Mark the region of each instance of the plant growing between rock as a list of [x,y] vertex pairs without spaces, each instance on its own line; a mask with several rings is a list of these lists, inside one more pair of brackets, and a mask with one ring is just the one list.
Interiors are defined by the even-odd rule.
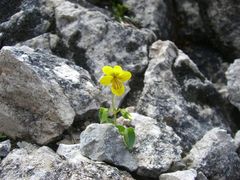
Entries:
[[119,113],[126,119],[131,120],[131,116],[127,110],[126,109],[118,108],[115,107],[115,100],[116,96],[121,96],[123,95],[125,90],[124,83],[124,82],[128,81],[131,77],[132,76],[130,72],[128,71],[123,70],[120,66],[113,66],[115,67],[108,66],[104,66],[102,69],[104,76],[100,79],[100,83],[105,86],[109,86],[111,88],[112,96],[112,104],[111,108],[108,108],[100,107],[99,112],[100,123],[110,123],[116,126],[119,132],[119,134],[123,136],[123,137],[124,142],[126,146],[130,151],[132,149],[135,142],[135,132],[133,127],[127,127],[123,125],[118,124],[117,121],[116,122]]

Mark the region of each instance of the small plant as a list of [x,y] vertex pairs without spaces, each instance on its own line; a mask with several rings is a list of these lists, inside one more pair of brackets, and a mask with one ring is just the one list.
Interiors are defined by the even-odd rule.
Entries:
[[123,136],[123,138],[124,142],[126,146],[130,151],[133,147],[135,142],[135,132],[133,127],[127,127],[123,125],[118,124],[117,122],[117,118],[120,113],[125,119],[131,120],[131,116],[129,112],[125,109],[120,108],[116,108],[115,104],[115,100],[116,96],[121,96],[123,95],[125,90],[124,83],[130,79],[132,75],[129,71],[125,71],[119,66],[113,66],[115,67],[108,66],[104,66],[102,69],[104,76],[100,79],[100,83],[105,86],[109,86],[111,88],[112,96],[112,104],[110,108],[106,108],[102,107],[99,109],[99,113],[100,123],[110,123],[116,126],[119,132],[119,134]]
[[7,137],[4,133],[0,133],[0,142],[6,140],[7,138]]
[[124,4],[122,4],[116,1],[113,1],[112,4],[112,8],[113,14],[116,20],[120,22],[124,20],[124,16],[126,15],[129,10],[127,6]]

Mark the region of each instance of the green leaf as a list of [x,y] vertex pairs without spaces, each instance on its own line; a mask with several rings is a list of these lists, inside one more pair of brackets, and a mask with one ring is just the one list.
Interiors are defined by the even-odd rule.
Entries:
[[127,119],[131,120],[132,118],[131,114],[125,109],[120,109],[120,111],[122,115],[125,119]]
[[126,128],[124,126],[120,125],[116,125],[116,126],[118,129],[120,135],[124,136],[125,130]]
[[109,113],[109,109],[107,108],[100,107],[99,111],[99,115],[100,123],[109,123],[109,118],[108,117]]
[[128,149],[131,150],[133,148],[135,141],[135,132],[134,128],[130,127],[131,128],[125,128],[125,131],[123,137],[124,137],[124,141]]

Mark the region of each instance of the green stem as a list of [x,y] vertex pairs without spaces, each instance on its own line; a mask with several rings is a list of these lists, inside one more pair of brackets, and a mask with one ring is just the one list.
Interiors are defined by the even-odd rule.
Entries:
[[112,110],[114,117],[113,121],[114,123],[115,125],[116,123],[117,115],[117,111],[115,107],[115,96],[116,95],[112,94]]

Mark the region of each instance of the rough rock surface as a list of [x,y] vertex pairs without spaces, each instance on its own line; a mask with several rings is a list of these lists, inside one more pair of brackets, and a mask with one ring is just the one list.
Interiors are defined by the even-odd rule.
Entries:
[[237,149],[238,154],[240,154],[240,130],[235,134],[234,141],[235,145]]
[[118,132],[117,128],[110,124],[90,124],[86,129],[86,130],[81,133],[80,138],[80,148],[81,152],[84,156],[88,157],[93,160],[104,161],[115,165],[124,167],[130,171],[133,171],[137,169],[137,163],[135,159],[125,146],[122,138]]
[[129,9],[131,11],[134,13],[134,19],[142,25],[140,26],[150,29],[156,33],[161,39],[169,39],[171,34],[172,28],[172,23],[169,10],[168,7],[168,3],[171,1],[157,0],[147,0],[149,1],[141,0],[123,0],[123,2]]
[[171,126],[174,130],[182,139],[181,143],[186,151],[209,130],[213,127],[220,126],[229,129],[228,123],[223,108],[219,107],[221,103],[221,97],[213,86],[211,82],[206,79],[198,69],[196,65],[182,51],[178,50],[172,42],[168,41],[161,41],[159,40],[152,45],[150,51],[150,60],[149,65],[145,73],[144,82],[144,86],[142,94],[137,106],[137,111],[140,113],[161,121],[165,121],[167,125]]
[[180,171],[178,171],[170,173],[167,173],[160,175],[159,180],[195,180],[196,176],[197,178],[197,174],[196,170],[192,169],[188,170]]
[[7,141],[0,142],[0,157],[6,157],[9,152],[10,152],[11,148],[11,144],[10,140],[5,140]]
[[62,133],[64,129],[68,128],[72,124],[75,114],[81,115],[91,110],[95,110],[99,108],[99,102],[97,101],[98,91],[94,86],[88,73],[88,72],[68,61],[52,55],[35,52],[31,49],[26,47],[19,48],[11,47],[3,47],[0,53],[0,125],[1,123],[0,130],[12,138],[24,138],[33,140],[41,145],[49,142]]
[[229,98],[230,102],[240,110],[240,77],[240,59],[236,59],[233,64],[230,65],[226,73],[227,82],[227,86],[229,95]]
[[54,50],[55,52],[57,48],[59,43],[60,43],[60,39],[57,35],[48,33],[46,33],[41,35],[28,40],[27,41],[16,44],[17,47],[20,47],[24,45],[34,49],[40,49],[47,53],[54,53]]
[[205,134],[203,138],[195,144],[188,155],[184,158],[190,168],[197,169],[195,170],[201,171],[205,174],[207,178],[214,179],[231,179],[235,180],[239,179],[240,175],[240,159],[236,151],[236,146],[234,145],[234,141],[228,133],[224,130],[219,128],[214,128]]
[[[70,2],[63,2],[56,9],[56,25],[58,30],[63,38],[67,47],[69,47],[73,52],[73,59],[79,64],[86,68],[98,80],[102,74],[101,69],[104,65],[114,65],[118,64],[123,66],[125,69],[129,70],[133,73],[137,72],[141,72],[147,67],[148,61],[148,45],[152,40],[152,32],[145,30],[141,30],[131,27],[127,27],[117,22],[112,21],[110,18],[98,11],[92,11]],[[86,59],[78,59],[79,56],[84,56]]]
[[[53,17],[53,12],[50,7],[44,6],[46,0],[34,1],[26,0],[22,0],[17,2],[6,2],[13,6],[12,10],[6,13],[7,15],[0,18],[1,19],[0,23],[0,49],[2,46],[15,44],[17,42],[24,41],[26,40],[42,34],[48,31],[52,28],[54,18]],[[4,8],[7,6],[5,0],[0,5],[5,10],[0,12],[2,12],[9,10]]]
[[80,156],[76,157],[76,161],[72,161],[64,160],[57,154],[53,152],[50,148],[43,146],[44,147],[33,149],[32,151],[28,151],[23,148],[19,149],[15,149],[1,162],[0,167],[0,179],[46,179],[53,180],[57,179],[62,180],[70,180],[85,179],[83,180],[100,179],[129,180],[133,179],[127,172],[119,171],[118,169],[102,163],[96,163]]
[[[182,149],[180,145],[180,139],[173,131],[171,127],[167,126],[163,123],[159,123],[154,119],[136,113],[132,113],[132,117],[131,126],[135,127],[136,138],[136,142],[133,149],[129,154],[129,152],[124,145],[122,138],[117,131],[116,128],[109,124],[93,124],[87,127],[87,129],[81,134],[80,139],[80,147],[81,151],[83,155],[90,158],[94,160],[106,161],[115,165],[122,166],[132,171],[137,169],[136,173],[141,176],[157,178],[162,172],[166,172],[174,162],[181,160]],[[60,146],[58,151],[68,154],[68,150],[61,146]],[[79,148],[79,146],[75,145],[70,149],[76,149],[76,152]]]
[[203,38],[206,32],[203,20],[201,16],[200,9],[200,8],[197,1],[195,0],[174,0],[176,8],[176,20],[178,27],[177,34],[178,32],[178,37],[175,37],[179,40],[181,39],[182,41],[191,39],[193,41],[199,40]]
[[132,152],[137,161],[138,166],[137,173],[142,176],[153,177],[158,177],[162,172],[166,172],[169,169],[173,162],[179,161],[181,158],[182,149],[180,145],[181,139],[176,135],[171,127],[167,126],[163,123],[159,123],[154,119],[136,113],[132,113],[132,119],[131,123],[135,128],[136,137],[136,142],[134,146],[133,152]]
[[214,45],[219,47],[223,52],[228,50],[228,53],[233,53],[232,57],[233,56],[238,57],[240,56],[240,20],[239,22],[240,16],[239,12],[240,6],[240,2],[235,0],[211,0],[213,1],[205,0],[200,0],[202,1],[198,1],[200,8],[201,13],[204,23],[205,21],[205,26],[214,38],[212,38]]

